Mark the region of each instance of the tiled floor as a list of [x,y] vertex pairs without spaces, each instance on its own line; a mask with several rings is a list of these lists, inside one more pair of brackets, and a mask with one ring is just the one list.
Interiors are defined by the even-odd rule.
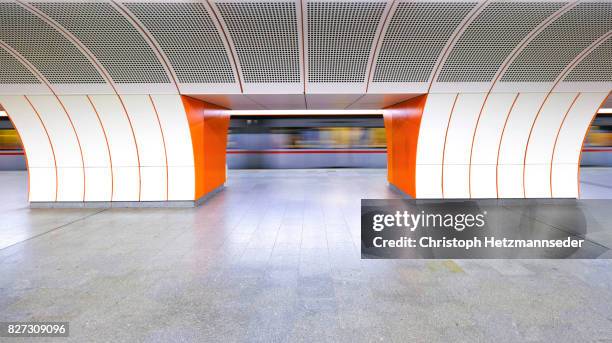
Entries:
[[[270,171],[231,171],[226,189],[197,209],[34,209],[26,208],[26,173],[0,172],[0,315],[0,321],[35,321],[50,320],[69,321],[71,342],[121,342],[188,341],[201,342],[280,341],[329,342],[414,341],[587,341],[612,340],[612,261],[599,260],[361,260],[359,254],[360,198],[392,198],[398,196],[387,188],[385,170],[278,170]],[[582,172],[584,197],[612,197],[612,169],[589,169]],[[612,237],[598,237],[606,244]]]

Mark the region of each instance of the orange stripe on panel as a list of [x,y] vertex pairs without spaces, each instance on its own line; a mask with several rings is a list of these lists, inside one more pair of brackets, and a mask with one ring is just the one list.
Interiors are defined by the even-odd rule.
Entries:
[[229,115],[224,108],[199,100],[186,96],[181,96],[189,124],[193,149],[195,174],[195,191],[194,200],[197,200],[224,184],[226,178],[225,173],[226,150],[227,144],[227,133],[229,126]]
[[39,113],[33,105],[29,98],[28,97],[24,95],[25,100],[27,101],[29,105],[35,113],[41,124],[47,136],[51,149],[53,157],[55,170],[56,186],[55,198],[54,201],[57,201],[58,196],[59,180],[58,174],[57,161],[54,147],[51,141],[48,130],[43,121]]
[[388,150],[388,179],[390,183],[412,197],[416,197],[416,169],[417,147],[421,121],[427,97],[427,95],[422,95],[386,108],[384,113]]
[[93,109],[95,113],[101,128],[104,136],[109,158],[109,162],[111,175],[111,192],[109,201],[112,201],[114,193],[114,175],[112,158],[110,146],[107,135],[106,130],[102,122],[99,114],[97,109],[89,95],[87,95],[87,98]]
[[498,144],[498,147],[496,161],[496,197],[499,198],[499,164],[501,147],[504,137],[506,129],[510,116],[511,113],[521,93],[517,93],[509,109],[503,126]]
[[166,201],[168,201],[169,197],[169,175],[168,160],[166,144],[164,132],[162,127],[157,108],[153,100],[151,95],[147,95],[151,103],[155,113],[157,121],[158,124],[160,129],[162,141],[164,149],[165,164],[166,176]]
[[447,126],[445,133],[442,156],[441,175],[441,186],[442,198],[445,198],[444,193],[444,170],[445,158],[447,141],[448,133],[450,125],[454,111],[459,95],[460,94],[456,94],[451,110],[448,121]]
[[561,130],[565,122],[568,115],[574,106],[579,97],[580,97],[581,93],[578,93],[574,98],[569,107],[565,113],[556,133],[555,138],[553,145],[550,164],[550,193],[551,199],[553,196],[553,165],[555,154],[555,152],[559,137]]

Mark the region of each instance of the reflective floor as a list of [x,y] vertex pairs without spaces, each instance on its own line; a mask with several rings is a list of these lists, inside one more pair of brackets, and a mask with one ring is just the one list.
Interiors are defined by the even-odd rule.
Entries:
[[[385,170],[343,170],[320,170],[231,171],[226,189],[197,209],[28,209],[26,201],[26,174],[21,172],[0,172],[0,321],[69,321],[71,342],[157,342],[186,341],[259,342],[302,341],[306,342],[437,341],[612,341],[612,260],[360,260],[359,252],[360,198],[393,198],[398,196],[387,188]],[[612,198],[612,169],[584,169],[582,189],[584,198]],[[612,220],[608,210],[597,209],[592,219],[604,227]],[[612,243],[612,234],[605,232],[591,239],[603,245]]]

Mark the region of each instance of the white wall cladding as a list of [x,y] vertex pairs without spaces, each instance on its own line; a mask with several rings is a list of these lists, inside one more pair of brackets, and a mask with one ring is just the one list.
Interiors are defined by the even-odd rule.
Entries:
[[145,84],[166,83],[170,82],[163,66],[143,37],[126,18],[115,9],[110,3],[100,2],[83,3],[67,2],[34,2],[33,5],[64,27],[88,48],[108,72],[115,83],[141,83]]
[[[581,93],[553,92],[549,93],[490,93],[483,108],[484,93],[430,94],[426,103],[420,128],[417,155],[416,178],[417,198],[525,198],[578,197],[578,171],[580,151],[591,120],[608,93]],[[481,107],[482,114],[477,127],[476,122]]]
[[0,2],[0,39],[9,45],[36,67],[47,80],[54,84],[81,84],[92,83],[97,84],[105,82],[96,69],[84,55],[67,38],[36,16],[18,4],[10,2]]

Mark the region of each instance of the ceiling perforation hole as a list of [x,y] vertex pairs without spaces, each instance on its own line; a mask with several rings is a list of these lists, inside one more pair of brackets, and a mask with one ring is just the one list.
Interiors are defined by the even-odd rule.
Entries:
[[180,83],[234,83],[236,79],[225,47],[220,35],[204,5],[200,3],[146,3],[125,3],[128,8],[143,24],[152,35],[168,58],[175,72]]
[[366,73],[374,38],[387,2],[307,2],[308,24],[308,82],[334,82],[361,83],[365,81]]
[[114,82],[123,84],[132,83],[169,83],[169,79],[164,68],[158,58],[139,32],[111,4],[102,2],[75,3],[59,2],[32,3],[33,5],[51,17],[76,37],[94,54],[96,58],[109,73]]
[[491,82],[501,65],[514,49],[536,26],[562,7],[566,3],[558,2],[521,2],[502,1],[491,3],[481,12],[465,30],[451,51],[437,78],[437,82]]
[[444,47],[457,27],[472,9],[476,6],[477,2],[401,2],[392,16],[382,42],[379,54],[377,58],[373,82],[427,82],[436,63]]
[[243,77],[245,83],[297,83],[301,82],[296,4],[292,2],[265,2],[221,2],[215,3],[227,27],[239,60]]
[[519,54],[502,77],[501,82],[553,82],[571,61],[592,43],[612,29],[612,2],[585,2],[577,5],[554,21],[535,37]]
[[56,30],[39,18],[19,5],[12,3],[0,3],[0,39],[8,44],[27,60],[52,84],[101,84],[105,82],[90,61],[69,41]]

